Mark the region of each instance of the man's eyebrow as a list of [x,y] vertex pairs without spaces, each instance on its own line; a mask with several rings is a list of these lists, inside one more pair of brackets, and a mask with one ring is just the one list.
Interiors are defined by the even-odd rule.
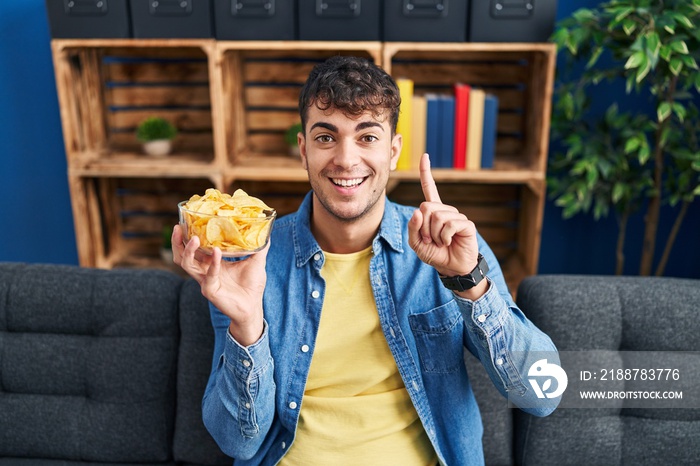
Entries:
[[317,127],[323,128],[333,132],[338,132],[338,128],[336,126],[329,123],[323,122],[316,122],[318,123],[314,123],[311,127],[310,130],[312,130]]
[[383,126],[378,122],[374,121],[367,121],[359,123],[355,128],[355,131],[358,132],[367,128],[373,127],[377,127],[383,130],[384,130]]
[[[374,127],[381,128],[379,129],[384,130],[383,126],[379,122],[373,121],[364,121],[366,122],[361,122],[356,125],[355,130],[357,132],[361,131],[367,128]],[[338,132],[338,127],[330,123],[324,122],[316,122],[309,128],[312,130],[318,127],[326,129],[333,132]]]

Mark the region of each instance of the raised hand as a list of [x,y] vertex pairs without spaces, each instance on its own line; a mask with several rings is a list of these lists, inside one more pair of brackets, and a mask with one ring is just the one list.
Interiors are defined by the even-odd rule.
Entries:
[[172,238],[173,260],[177,264],[199,283],[203,295],[223,313],[231,319],[230,332],[237,342],[245,347],[257,341],[262,334],[264,326],[262,300],[266,282],[265,265],[269,244],[261,251],[243,260],[233,262],[229,261],[222,261],[222,254],[220,248],[215,248],[211,256],[198,251],[200,242],[198,236],[193,236],[185,247],[183,243],[183,233],[180,226],[176,225],[173,230]]
[[408,225],[410,245],[422,261],[432,266],[440,273],[447,276],[465,275],[471,272],[477,264],[478,248],[475,224],[454,207],[442,203],[430,169],[430,162],[428,154],[423,154],[420,163],[420,181],[425,200],[415,212]]

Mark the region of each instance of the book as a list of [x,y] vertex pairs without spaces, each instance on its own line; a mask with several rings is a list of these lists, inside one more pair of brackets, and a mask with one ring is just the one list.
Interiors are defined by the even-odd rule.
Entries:
[[497,96],[490,94],[486,94],[484,105],[483,131],[482,144],[481,168],[492,168],[494,161],[497,132],[498,106],[499,102]]
[[421,157],[426,151],[426,139],[427,117],[427,105],[426,98],[422,96],[413,95],[412,110],[413,113],[411,142],[412,146],[411,157],[411,169],[418,169]]
[[411,139],[412,115],[412,101],[414,84],[412,80],[405,78],[398,78],[396,82],[399,89],[401,100],[400,111],[396,129],[397,133],[402,135],[403,144],[397,164],[397,170],[409,170],[411,167],[411,154],[412,150]]
[[483,126],[485,91],[477,88],[472,88],[470,92],[469,101],[468,123],[467,134],[466,168],[469,170],[477,170],[481,168],[481,161]]
[[467,135],[469,102],[469,96],[471,87],[467,84],[461,83],[454,84],[455,105],[454,128],[453,169],[464,169],[466,165]]
[[454,140],[455,97],[451,95],[443,95],[440,100],[441,112],[440,126],[441,140],[441,144],[437,168],[452,168],[453,164]]
[[440,96],[431,93],[425,95],[426,103],[426,146],[425,151],[430,155],[431,165],[435,167],[440,155],[441,142],[440,131],[441,110],[440,107]]

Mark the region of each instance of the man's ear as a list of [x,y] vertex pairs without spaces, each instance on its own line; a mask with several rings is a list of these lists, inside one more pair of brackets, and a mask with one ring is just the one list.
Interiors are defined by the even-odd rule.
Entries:
[[306,154],[306,150],[305,137],[303,132],[299,132],[297,135],[297,142],[299,149],[302,165],[305,170],[308,169]]
[[391,151],[391,164],[390,166],[392,172],[396,169],[403,142],[402,139],[402,135],[397,133],[393,136],[392,140]]

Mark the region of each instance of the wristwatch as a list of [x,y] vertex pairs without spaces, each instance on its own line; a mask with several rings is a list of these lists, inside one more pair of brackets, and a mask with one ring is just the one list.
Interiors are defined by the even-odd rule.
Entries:
[[455,291],[465,291],[470,289],[477,285],[485,278],[486,274],[489,270],[488,264],[482,254],[479,253],[477,259],[477,265],[469,274],[449,277],[439,274],[440,278],[443,284],[447,289]]

